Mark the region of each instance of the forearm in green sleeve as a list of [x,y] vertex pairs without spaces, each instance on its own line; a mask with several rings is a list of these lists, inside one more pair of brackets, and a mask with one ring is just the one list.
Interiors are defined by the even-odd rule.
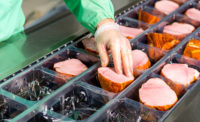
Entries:
[[22,1],[23,0],[0,0],[0,31],[0,42],[3,41],[4,41],[10,37],[11,36],[21,31],[23,31],[24,28],[23,27],[25,20],[25,18],[21,7]]
[[114,9],[111,0],[64,0],[70,10],[75,16],[80,23],[87,29],[92,33],[94,34],[97,26],[99,22],[107,18],[111,18],[114,19]]

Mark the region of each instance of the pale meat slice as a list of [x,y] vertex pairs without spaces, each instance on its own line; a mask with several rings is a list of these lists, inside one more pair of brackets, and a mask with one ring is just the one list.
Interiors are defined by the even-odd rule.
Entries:
[[185,15],[192,19],[197,21],[200,22],[200,10],[199,10],[195,8],[192,8],[188,9],[185,13]]
[[170,34],[170,35],[185,36],[193,32],[195,28],[193,25],[185,23],[181,23],[175,22],[170,25],[168,25],[164,26],[163,33]]
[[82,40],[82,43],[85,49],[90,52],[97,53],[98,53],[97,45],[96,42],[95,38],[91,37],[93,38],[86,38]]
[[167,110],[173,106],[177,101],[178,99],[176,94],[162,79],[158,78],[152,78],[145,82],[139,90],[139,98],[142,103],[147,106],[163,111]]
[[128,77],[122,74],[117,74],[114,70],[113,68],[105,67],[102,67],[98,68],[98,78],[102,88],[109,91],[117,93],[121,91],[127,87],[132,81],[133,83],[134,78],[132,77]]
[[87,66],[84,65],[80,60],[76,59],[67,59],[69,60],[62,61],[54,64],[54,68],[56,72],[64,74],[70,76],[76,76],[80,74],[86,70],[87,70]]
[[181,95],[184,89],[194,82],[195,81],[196,81],[199,76],[199,74],[198,70],[197,70],[193,68],[189,68],[187,64],[181,64],[175,63],[173,64],[166,64],[161,71],[161,75],[167,79],[168,81],[168,82],[172,88],[173,89],[174,89],[177,94],[177,95]]
[[160,0],[162,1],[158,1],[156,2],[154,7],[160,12],[165,14],[166,15],[167,15],[174,11],[178,8],[179,8],[179,5],[175,2],[168,0]]
[[195,80],[199,77],[199,73],[196,69],[190,68],[189,68],[187,64],[181,64],[176,63],[172,64],[166,64],[161,71],[162,75],[166,78],[176,83],[181,84],[185,86],[188,86],[189,85]]
[[141,74],[144,70],[148,69],[151,65],[151,63],[147,55],[147,54],[140,50],[136,50],[138,49],[132,51],[133,65],[134,76],[137,76]]
[[188,84],[190,84],[194,82],[194,81],[198,79],[199,75],[199,74],[198,70],[197,70],[193,68],[188,68]]
[[135,28],[123,26],[120,25],[120,29],[122,33],[126,38],[130,39],[134,38],[143,32],[144,30],[140,28]]

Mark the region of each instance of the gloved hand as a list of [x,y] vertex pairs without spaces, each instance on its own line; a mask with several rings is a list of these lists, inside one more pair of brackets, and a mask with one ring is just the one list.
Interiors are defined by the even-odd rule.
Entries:
[[109,61],[108,52],[107,54],[107,49],[110,49],[111,51],[114,64],[115,70],[117,73],[126,73],[124,74],[130,77],[133,77],[133,65],[132,56],[132,52],[129,40],[124,37],[121,33],[119,27],[119,25],[113,22],[107,22],[98,27],[96,33],[95,32],[95,37],[97,44],[98,52],[99,50],[99,55],[101,59],[101,63],[103,67],[108,65]]

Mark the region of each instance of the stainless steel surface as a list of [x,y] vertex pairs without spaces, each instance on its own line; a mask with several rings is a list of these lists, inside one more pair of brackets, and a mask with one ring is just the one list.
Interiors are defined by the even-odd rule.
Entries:
[[[2,57],[4,61],[0,60],[0,79],[2,79],[15,72],[19,70],[41,57],[62,45],[88,31],[82,27],[76,20],[74,16],[73,16],[65,7],[61,9],[42,18],[37,22],[36,22],[30,26],[25,30],[26,34],[19,34],[16,38],[16,36],[2,43],[0,43],[0,56],[2,60]],[[134,2],[134,0],[113,0],[114,5],[116,10],[120,11],[118,10],[130,4],[128,3]]]
[[81,26],[75,19],[71,14],[70,14],[65,17],[60,19],[53,23],[49,24],[49,25],[27,34],[23,36],[27,36],[19,40],[18,38],[13,37],[13,39],[5,41],[5,42],[1,44],[0,53],[0,57],[5,57],[0,62],[0,79],[4,78],[9,75],[13,73],[27,65],[44,55],[48,53],[67,42],[86,32],[87,31],[83,28]]

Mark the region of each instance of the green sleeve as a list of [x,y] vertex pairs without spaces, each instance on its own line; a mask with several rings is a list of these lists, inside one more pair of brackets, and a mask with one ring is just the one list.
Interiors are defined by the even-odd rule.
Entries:
[[87,29],[92,33],[94,34],[96,29],[96,27],[100,21],[104,20],[102,19],[110,18],[114,19],[114,9],[111,0],[64,0],[68,7],[75,16],[80,23]]
[[17,33],[24,30],[23,26],[25,21],[25,18],[21,7],[22,1],[23,0],[0,0],[0,31],[0,42],[5,40],[9,38],[12,35]]

